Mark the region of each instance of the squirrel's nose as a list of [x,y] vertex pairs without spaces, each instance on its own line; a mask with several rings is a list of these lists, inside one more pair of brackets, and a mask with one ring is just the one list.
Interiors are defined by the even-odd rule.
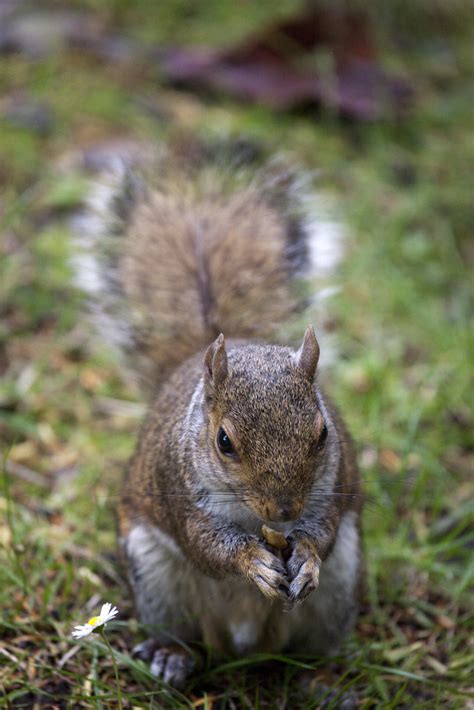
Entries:
[[280,517],[282,521],[288,521],[292,519],[294,515],[294,511],[293,507],[288,506],[284,506],[279,508],[278,512]]
[[280,522],[284,522],[297,519],[301,512],[301,505],[297,504],[286,503],[282,505],[267,503],[264,508],[266,517],[271,521]]

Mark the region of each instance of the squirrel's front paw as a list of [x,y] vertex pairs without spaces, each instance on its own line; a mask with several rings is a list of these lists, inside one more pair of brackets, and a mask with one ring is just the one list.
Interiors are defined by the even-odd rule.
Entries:
[[315,543],[312,540],[303,539],[299,540],[289,540],[291,548],[290,556],[287,560],[287,570],[290,583],[289,588],[289,598],[291,602],[296,603],[302,602],[311,592],[318,587],[321,561],[319,557]]
[[285,568],[280,559],[258,542],[252,541],[245,550],[243,564],[243,569],[246,576],[253,581],[262,593],[269,598],[274,599],[288,600],[288,581]]

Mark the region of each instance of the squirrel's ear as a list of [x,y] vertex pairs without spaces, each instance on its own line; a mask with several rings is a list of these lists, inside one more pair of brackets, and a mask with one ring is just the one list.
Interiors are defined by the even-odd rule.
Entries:
[[224,335],[221,333],[215,341],[207,348],[204,359],[204,383],[206,392],[208,396],[212,396],[218,387],[223,383],[226,378],[228,373],[227,358]]
[[319,345],[314,330],[312,326],[308,326],[305,332],[303,343],[302,345],[295,355],[295,361],[297,366],[302,369],[309,381],[313,382],[319,358],[320,350]]

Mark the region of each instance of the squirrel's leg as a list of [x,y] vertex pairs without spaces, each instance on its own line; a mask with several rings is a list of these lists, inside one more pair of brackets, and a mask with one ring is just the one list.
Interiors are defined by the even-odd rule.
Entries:
[[352,628],[356,618],[362,558],[357,513],[348,511],[344,514],[338,528],[334,545],[331,552],[321,566],[318,588],[309,595],[302,604],[294,609],[289,615],[295,617],[289,646],[291,650],[296,652],[327,655],[334,653],[346,635]]
[[134,648],[134,654],[149,662],[151,671],[156,676],[177,687],[182,686],[194,666],[194,660],[184,648],[173,642],[177,639],[185,643],[199,640],[200,634],[199,623],[193,607],[195,597],[192,571],[175,542],[158,528],[144,523],[137,523],[121,541],[137,609],[141,621],[150,635],[149,639]]

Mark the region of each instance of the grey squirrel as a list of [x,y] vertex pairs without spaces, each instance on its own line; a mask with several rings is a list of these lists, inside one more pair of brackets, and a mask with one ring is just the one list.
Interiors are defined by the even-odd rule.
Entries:
[[[308,327],[298,350],[269,343],[278,338],[278,331],[302,304],[294,293],[294,282],[308,258],[308,232],[296,174],[275,162],[256,168],[252,160],[227,168],[213,156],[193,155],[169,153],[141,177],[126,169],[99,195],[101,235],[91,247],[89,258],[97,316],[104,333],[126,354],[150,397],[149,410],[125,479],[118,512],[120,541],[139,616],[151,636],[137,651],[151,663],[152,673],[179,687],[193,667],[192,657],[176,642],[203,641],[224,654],[244,654],[255,651],[327,654],[335,651],[354,623],[362,574],[360,538],[361,489],[355,454],[342,420],[317,381],[319,346],[312,327]],[[286,548],[280,551],[261,535],[264,524],[285,535]]]

